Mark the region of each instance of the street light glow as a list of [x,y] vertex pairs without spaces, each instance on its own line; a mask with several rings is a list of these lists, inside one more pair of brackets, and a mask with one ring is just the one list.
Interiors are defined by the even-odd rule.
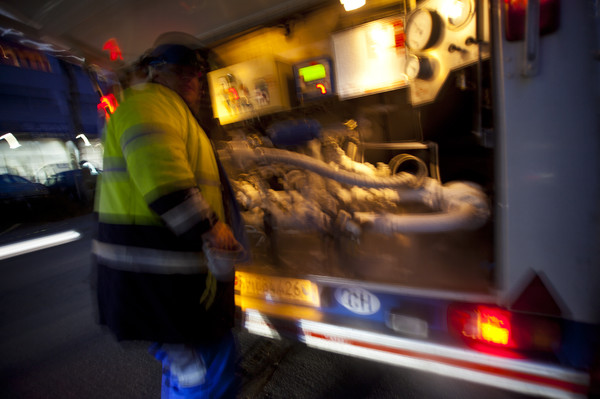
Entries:
[[80,233],[73,230],[55,234],[7,245],[0,247],[0,260],[1,260],[28,253],[47,248],[60,245],[77,240],[81,237]]

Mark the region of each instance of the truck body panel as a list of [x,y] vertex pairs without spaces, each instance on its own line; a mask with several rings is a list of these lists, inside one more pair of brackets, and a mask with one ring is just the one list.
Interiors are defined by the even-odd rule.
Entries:
[[[339,2],[276,2],[259,13],[243,12],[249,4],[235,9],[236,20],[222,16],[223,24],[208,23],[200,32],[192,9],[178,21],[178,30],[189,28],[208,44],[212,69],[208,78],[212,107],[207,118],[221,126],[210,130],[241,207],[253,260],[237,265],[235,298],[247,331],[273,338],[285,336],[318,348],[530,394],[555,398],[586,397],[597,382],[600,295],[595,292],[600,282],[600,102],[600,26],[597,5],[590,2],[471,0],[372,1],[364,11],[345,12]],[[91,39],[85,27],[64,26],[65,40],[77,38],[89,60],[98,61],[104,50],[98,45],[114,32],[111,49],[123,38],[125,60],[148,48],[159,25],[126,34],[138,23],[100,26],[107,33]],[[155,2],[145,12],[167,15],[167,2]],[[56,33],[56,26],[48,24],[46,34]],[[85,12],[79,20],[92,20]],[[110,16],[108,8],[97,15]]]
[[[559,28],[539,37],[536,73],[525,72],[527,40],[507,40],[508,8],[503,1],[477,2],[478,12],[465,38],[454,31],[438,40],[438,46],[419,51],[398,45],[385,56],[399,68],[406,53],[440,62],[432,79],[410,78],[371,83],[362,94],[356,86],[339,100],[303,101],[303,96],[290,112],[226,128],[234,139],[219,151],[241,195],[253,247],[253,263],[238,265],[236,302],[244,311],[246,329],[269,337],[292,336],[314,347],[439,373],[530,394],[552,397],[578,397],[587,395],[596,351],[599,302],[594,288],[598,283],[598,149],[598,65],[592,54],[598,43],[593,11],[583,4],[561,6]],[[429,167],[428,176],[434,191],[458,182],[475,183],[491,204],[486,222],[469,231],[464,225],[446,230],[447,218],[430,224],[430,218],[439,216],[440,209],[420,196],[417,203],[382,204],[375,188],[352,189],[346,203],[338,192],[331,212],[324,195],[334,192],[328,172],[287,153],[298,153],[356,170],[360,167],[323,155],[332,141],[358,163],[387,163],[400,154],[417,154]],[[405,29],[412,15],[422,9],[441,11],[444,2],[422,2],[405,14],[347,26],[343,16],[317,33],[311,29],[311,15],[294,32],[293,40],[280,42],[281,31],[256,31],[240,45],[235,39],[215,48],[221,59],[241,62],[238,50],[252,53],[253,41],[271,44],[266,51],[293,64],[306,59],[332,58],[336,77],[332,83],[339,91],[344,67],[371,69],[349,64],[371,55],[368,46],[353,55],[348,36],[367,36],[371,25],[402,22]],[[537,350],[474,344],[466,328],[455,330],[456,307],[481,319],[488,309],[500,309],[512,318],[515,337],[520,328],[542,329],[554,343],[552,349]],[[280,127],[278,120],[300,120],[312,118],[323,124],[320,149],[305,144],[315,138],[291,125]],[[460,63],[448,46],[473,40]],[[342,121],[343,115],[358,125],[357,157],[352,151],[353,130]],[[342,214],[357,223],[360,233],[352,234],[347,224],[327,218]],[[325,50],[326,35],[345,39]],[[255,136],[264,141],[249,147],[241,142]],[[314,20],[333,20],[326,8]],[[307,167],[307,175],[293,174],[299,164]],[[490,316],[496,327],[503,325],[502,316]],[[313,41],[318,52],[307,50],[306,40]],[[300,139],[290,146],[288,134]],[[274,146],[276,154],[260,148]],[[428,149],[419,154],[419,143]],[[414,215],[415,228],[407,216]]]
[[[593,15],[587,7],[568,3],[562,6],[559,32],[540,37],[539,55],[540,71],[533,77],[523,77],[524,41],[498,40],[496,59],[497,115],[499,135],[498,180],[501,188],[498,206],[501,229],[500,237],[502,285],[507,303],[514,299],[534,271],[545,276],[550,287],[563,307],[563,315],[576,320],[595,323],[599,320],[600,298],[595,293],[598,280],[597,266],[600,262],[597,246],[599,226],[598,219],[599,171],[598,156],[599,141],[598,62],[591,56],[598,47],[598,35],[594,30]],[[496,36],[503,37],[501,25],[497,24]]]

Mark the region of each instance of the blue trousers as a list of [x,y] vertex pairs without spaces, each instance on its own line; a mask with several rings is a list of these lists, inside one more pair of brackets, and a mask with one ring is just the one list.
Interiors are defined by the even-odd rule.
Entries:
[[231,331],[218,342],[205,345],[190,346],[178,344],[155,344],[149,349],[155,358],[162,362],[162,378],[161,399],[235,399],[239,386],[239,382],[235,372],[235,365],[237,352],[235,339]]

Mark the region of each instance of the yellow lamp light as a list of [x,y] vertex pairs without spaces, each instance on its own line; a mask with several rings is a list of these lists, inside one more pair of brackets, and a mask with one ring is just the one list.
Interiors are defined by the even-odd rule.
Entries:
[[349,11],[357,9],[365,5],[366,4],[366,0],[340,0],[340,2],[344,7],[346,11]]

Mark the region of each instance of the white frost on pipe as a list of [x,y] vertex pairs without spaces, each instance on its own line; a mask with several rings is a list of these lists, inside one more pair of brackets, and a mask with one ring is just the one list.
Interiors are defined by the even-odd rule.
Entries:
[[474,230],[483,226],[489,217],[490,213],[486,198],[482,191],[471,184],[455,182],[442,187],[442,197],[440,201],[441,208],[440,212],[427,214],[418,214],[402,215],[361,212],[354,213],[354,218],[361,224],[370,224],[376,232],[387,234],[402,233],[406,234],[413,233],[436,233],[463,230]]
[[418,179],[410,173],[402,172],[396,175],[388,177],[378,177],[359,174],[343,170],[337,169],[328,164],[314,158],[304,155],[288,151],[261,147],[253,151],[249,149],[243,150],[236,148],[233,152],[234,157],[244,160],[251,160],[257,162],[278,162],[287,164],[306,169],[325,177],[332,179],[341,183],[362,187],[375,188],[393,188],[416,187],[419,183]]
[[349,158],[341,148],[334,142],[329,142],[324,148],[324,152],[329,160],[335,164],[340,165],[340,167],[346,170],[360,174],[364,175],[375,176],[376,174],[376,168],[369,164],[365,163],[356,162]]
[[[259,180],[238,184],[238,200],[249,209],[257,207],[268,210],[275,225],[280,228],[311,229],[328,230],[333,215],[338,215],[336,225],[356,236],[365,225],[371,225],[373,230],[386,234],[403,233],[434,233],[476,229],[484,225],[490,216],[487,198],[479,186],[466,182],[454,182],[442,186],[437,180],[404,172],[391,176],[368,175],[340,169],[335,163],[329,164],[315,158],[289,151],[267,148],[251,149],[247,143],[237,142],[230,145],[232,157],[240,164],[241,169],[249,169],[251,163],[268,166],[260,167]],[[392,210],[400,203],[417,203],[425,205],[434,212],[428,213],[397,214]],[[282,182],[286,192],[275,192],[259,182],[272,174],[285,177]],[[275,169],[273,164],[285,164],[295,166],[300,170]],[[327,184],[321,183],[322,176],[331,179]],[[314,175],[299,172],[301,170],[312,171]],[[340,183],[352,186],[344,188]],[[339,218],[343,212],[345,217]]]

